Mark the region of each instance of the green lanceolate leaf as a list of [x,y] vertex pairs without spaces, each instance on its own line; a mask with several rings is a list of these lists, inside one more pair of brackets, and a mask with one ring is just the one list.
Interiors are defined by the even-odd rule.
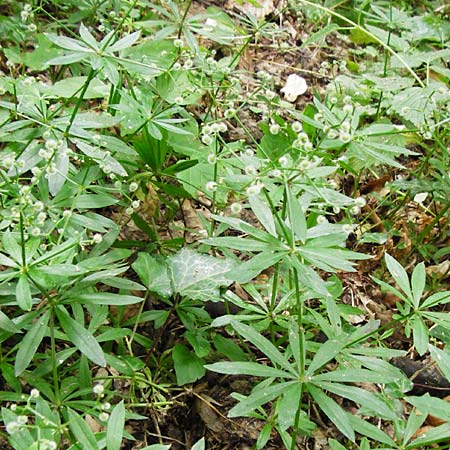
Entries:
[[106,434],[107,450],[120,450],[122,442],[125,422],[125,409],[123,400],[114,407],[114,408],[108,421],[107,433]]
[[68,409],[69,424],[68,424],[71,431],[76,440],[82,445],[83,450],[99,450],[96,439],[93,433],[90,428],[80,415],[71,409]]
[[32,360],[42,340],[47,332],[47,327],[50,316],[50,311],[46,311],[43,315],[37,318],[30,329],[24,337],[19,346],[19,349],[16,356],[14,370],[16,376],[20,376],[28,366]]
[[386,264],[389,271],[399,286],[401,290],[405,293],[408,299],[412,299],[412,295],[409,280],[407,273],[401,264],[386,252],[385,257]]
[[30,311],[32,307],[32,298],[31,291],[27,276],[26,274],[21,274],[18,282],[16,288],[16,300],[18,305],[21,309],[26,311]]
[[278,365],[296,377],[297,374],[294,368],[282,354],[272,343],[253,328],[237,321],[232,321],[231,324],[236,331],[242,336],[253,344],[268,357],[271,362]]
[[309,384],[308,383],[307,388],[317,404],[327,416],[345,436],[354,442],[355,440],[355,435],[354,430],[349,420],[345,411],[332,399],[328,396],[320,389]]
[[67,311],[64,307],[61,306],[56,309],[56,313],[62,328],[68,338],[77,348],[83,354],[94,363],[103,367],[106,366],[105,356],[101,347],[91,333],[87,330],[79,323],[70,317]]
[[249,375],[261,377],[276,377],[292,379],[296,377],[292,374],[269,366],[265,366],[261,364],[250,362],[220,362],[206,365],[205,368],[212,371],[225,374],[242,375]]

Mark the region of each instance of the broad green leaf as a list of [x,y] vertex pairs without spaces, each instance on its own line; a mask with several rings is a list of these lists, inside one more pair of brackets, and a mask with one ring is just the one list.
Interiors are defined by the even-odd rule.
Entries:
[[184,248],[174,255],[170,256],[167,260],[169,275],[171,279],[171,283],[174,288],[175,292],[191,298],[208,298],[212,295],[217,294],[219,286],[226,286],[232,283],[233,280],[229,278],[228,274],[235,265],[233,261],[228,259],[218,258],[203,254]]
[[387,253],[385,255],[385,260],[387,268],[402,291],[406,294],[409,299],[412,299],[412,295],[409,280],[408,275],[406,271],[400,263]]
[[20,376],[28,366],[32,360],[47,331],[47,327],[50,316],[50,311],[47,310],[42,316],[37,318],[34,323],[20,343],[15,359],[14,371],[16,376]]
[[426,277],[425,266],[423,262],[415,266],[411,278],[411,283],[413,304],[414,308],[418,309],[423,292],[425,288]]
[[317,404],[330,420],[345,436],[353,442],[355,441],[355,433],[346,413],[335,401],[328,396],[320,389],[310,384],[307,384],[307,388],[310,393]]
[[262,200],[259,195],[250,195],[248,198],[251,208],[256,216],[260,222],[264,227],[271,235],[276,236],[276,232],[275,225],[274,216],[272,211],[267,204],[266,201]]
[[197,357],[194,353],[189,351],[184,345],[176,344],[172,350],[172,356],[174,363],[175,371],[178,385],[181,386],[185,384],[192,383],[204,376],[205,372],[204,364],[203,360]]
[[132,265],[132,267],[136,272],[145,286],[152,291],[158,293],[164,297],[168,297],[172,295],[173,291],[170,278],[169,277],[167,265],[165,261],[153,257],[146,253],[140,252],[137,259]]
[[61,306],[55,310],[61,326],[68,338],[75,346],[82,353],[89,359],[96,364],[103,367],[106,366],[105,356],[101,347],[91,333],[87,330],[79,323],[70,317],[66,310]]
[[114,408],[111,413],[108,423],[106,436],[107,450],[120,450],[122,442],[124,430],[125,422],[125,411],[124,402],[122,399]]
[[242,400],[229,411],[228,417],[238,417],[246,415],[262,405],[272,400],[281,395],[289,388],[293,385],[298,386],[298,381],[290,381],[272,385],[264,388],[255,390],[249,396]]
[[21,309],[26,311],[30,311],[32,307],[32,298],[31,291],[27,276],[26,274],[21,274],[18,282],[16,288],[16,300],[18,305]]
[[249,375],[261,377],[287,378],[289,379],[296,378],[296,376],[292,374],[273,367],[251,362],[219,362],[217,363],[210,364],[203,366],[208,370],[224,374],[240,375]]
[[78,441],[82,446],[83,450],[98,450],[98,447],[96,439],[91,429],[83,419],[80,415],[73,410],[69,408],[67,409],[69,420],[68,425],[73,435]]
[[249,341],[268,357],[271,362],[278,365],[293,375],[297,376],[295,369],[276,347],[272,343],[253,328],[237,321],[232,321],[231,325],[239,334]]
[[428,348],[429,339],[429,335],[428,328],[425,324],[423,320],[420,316],[415,316],[411,318],[411,324],[413,332],[413,339],[414,347],[421,357],[425,354]]

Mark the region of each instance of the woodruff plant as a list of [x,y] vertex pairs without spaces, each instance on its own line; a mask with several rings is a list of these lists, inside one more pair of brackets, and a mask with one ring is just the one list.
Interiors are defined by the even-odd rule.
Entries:
[[[359,178],[365,169],[376,171],[381,166],[403,170],[405,158],[417,156],[407,147],[414,132],[417,139],[442,138],[440,176],[445,182],[445,135],[439,133],[449,122],[441,116],[449,99],[443,81],[423,82],[436,74],[449,78],[441,61],[447,48],[436,58],[409,35],[416,20],[400,9],[363,5],[358,22],[345,11],[298,0],[302,4],[349,24],[348,36],[364,45],[380,45],[386,52],[385,62],[347,70],[343,61],[338,64],[341,74],[300,113],[289,100],[278,95],[274,77],[261,70],[249,92],[237,65],[245,50],[285,33],[273,24],[247,14],[235,23],[227,13],[214,7],[193,15],[190,2],[115,2],[111,11],[98,4],[95,11],[73,2],[51,11],[44,5],[11,5],[11,18],[0,21],[0,30],[16,44],[4,49],[9,74],[0,78],[0,140],[3,146],[0,156],[1,241],[0,308],[1,373],[8,386],[0,395],[3,402],[2,417],[10,444],[16,449],[120,449],[123,440],[132,438],[124,428],[126,418],[145,419],[148,407],[170,407],[170,386],[196,382],[208,370],[226,374],[245,374],[261,379],[247,396],[237,393],[230,417],[253,416],[265,421],[255,447],[263,449],[276,429],[287,449],[296,448],[298,435],[312,433],[320,416],[329,418],[350,445],[411,449],[447,438],[448,427],[439,427],[424,436],[414,436],[425,418],[411,413],[405,425],[400,402],[411,383],[386,360],[404,352],[377,345],[387,333],[376,319],[357,327],[347,319],[361,310],[341,303],[340,272],[355,270],[355,262],[369,257],[346,249],[346,244],[364,210],[368,199],[341,189],[340,183],[348,172]],[[448,301],[448,293],[426,294],[424,264],[417,265],[409,278],[401,265],[388,255],[385,263],[400,289],[376,281],[399,297],[398,314],[393,321],[412,331],[414,347],[421,356],[428,351],[443,371],[449,371],[448,353],[428,341],[446,336],[447,322],[443,313],[432,310]],[[165,237],[160,223],[172,219],[185,199],[196,199],[212,211],[194,226],[201,241],[187,250],[180,235]],[[449,409],[424,397],[406,397],[419,411],[445,417]],[[204,306],[211,302],[225,303],[225,312],[212,320]],[[122,236],[132,221],[151,242]],[[333,23],[307,40],[314,46],[339,27]],[[395,437],[374,425],[377,418],[395,424]],[[383,20],[400,25],[400,37],[380,27]],[[251,111],[260,121],[259,130],[250,130],[245,114]],[[116,387],[119,379],[130,383],[129,393]],[[151,322],[155,333],[140,332],[142,324]],[[176,340],[170,348],[163,348],[166,333]],[[377,392],[365,390],[360,383],[378,384]],[[130,266],[138,274],[142,284],[130,279]],[[173,323],[182,324],[182,333],[171,333]],[[210,363],[220,353],[231,361]],[[349,401],[359,407],[355,415],[348,412]],[[229,139],[232,131],[240,130],[242,139]],[[160,443],[145,448],[155,450],[171,447]],[[203,438],[192,447],[199,450],[205,447]],[[423,42],[437,42],[432,31]],[[331,449],[343,446],[330,438]],[[35,51],[23,51],[31,40]],[[247,342],[240,348],[233,336]],[[423,78],[420,64],[427,64]]]

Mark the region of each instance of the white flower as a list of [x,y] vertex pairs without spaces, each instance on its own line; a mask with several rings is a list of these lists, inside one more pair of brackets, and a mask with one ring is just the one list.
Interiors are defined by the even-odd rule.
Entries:
[[35,399],[39,398],[40,394],[40,391],[39,390],[34,388],[30,392],[30,397],[31,399]]
[[135,209],[139,208],[140,204],[140,201],[138,200],[134,200],[133,202],[132,200],[131,206],[134,210]]
[[[96,244],[100,244],[98,243],[102,242],[102,240],[103,238],[101,234],[97,233],[93,235],[93,242]],[[95,386],[99,386],[101,385],[97,385]]]
[[343,107],[343,112],[347,114],[349,114],[353,112],[353,106],[350,104],[345,104]]
[[302,131],[302,126],[301,122],[297,121],[296,121],[292,123],[291,127],[294,132],[298,133]]
[[241,204],[236,202],[235,202],[231,204],[230,209],[233,214],[239,214],[241,212],[242,208]]
[[365,198],[363,197],[357,197],[354,202],[355,202],[355,205],[359,206],[361,208],[365,206],[366,204],[367,203]]
[[58,145],[57,141],[53,139],[50,139],[46,141],[45,146],[47,150],[54,150]]
[[350,210],[350,214],[354,215],[358,215],[361,211],[361,208],[358,206],[357,205],[353,206]]
[[209,146],[213,141],[213,139],[210,135],[206,134],[204,134],[201,138],[202,143]]
[[280,131],[280,125],[276,124],[272,124],[270,127],[270,133],[274,135],[277,135]]
[[101,384],[95,384],[93,388],[93,393],[97,395],[102,395],[104,392],[104,386]]
[[111,408],[111,404],[109,402],[105,402],[102,406],[102,410],[106,411],[110,409]]
[[253,176],[257,175],[257,171],[258,172],[255,166],[251,165],[249,165],[245,167],[244,170],[247,175],[251,175]]
[[129,191],[131,192],[135,192],[138,188],[139,187],[138,183],[134,182],[131,182],[129,186]]
[[273,100],[275,98],[276,94],[276,93],[271,90],[266,90],[265,93],[266,98],[269,100]]
[[17,416],[17,422],[21,425],[25,425],[28,421],[28,417],[25,415],[19,415],[21,416]]
[[285,85],[280,91],[284,94],[287,101],[292,102],[296,101],[297,97],[305,93],[307,89],[307,85],[306,80],[302,77],[296,74],[289,75]]
[[99,414],[99,417],[100,421],[105,422],[107,422],[109,418],[109,414],[105,412],[103,412]]
[[212,192],[216,191],[217,189],[217,183],[214,181],[210,181],[206,183],[205,188],[207,191]]
[[283,156],[279,158],[278,161],[281,167],[287,167],[287,166],[289,163],[289,158],[287,156]]
[[36,227],[34,227],[31,231],[31,235],[34,236],[39,236],[41,232],[40,228]]
[[414,196],[414,202],[421,204],[424,202],[428,195],[427,191],[422,193],[419,193]]
[[3,164],[6,169],[10,169],[14,164],[15,161],[13,157],[9,156],[3,160]]
[[173,42],[174,46],[178,48],[179,48],[183,47],[184,43],[183,45],[183,40],[181,39],[175,39]]
[[254,195],[258,195],[261,191],[261,190],[264,185],[262,183],[258,183],[248,187],[246,190],[246,194],[249,196]]
[[211,154],[208,154],[207,160],[209,164],[215,164],[217,160],[216,155],[213,153],[209,153]]
[[353,225],[349,224],[344,224],[342,227],[342,231],[346,233],[346,234],[350,234],[353,230]]
[[208,232],[207,230],[203,228],[203,229],[198,230],[198,233],[201,237],[206,238],[208,237]]
[[13,434],[19,430],[20,429],[20,425],[17,422],[13,421],[6,424],[6,430],[8,434]]
[[125,211],[126,215],[131,216],[133,213],[134,212],[132,207],[127,207]]
[[317,218],[317,224],[320,225],[328,222],[327,218],[325,216],[321,215],[320,214]]

